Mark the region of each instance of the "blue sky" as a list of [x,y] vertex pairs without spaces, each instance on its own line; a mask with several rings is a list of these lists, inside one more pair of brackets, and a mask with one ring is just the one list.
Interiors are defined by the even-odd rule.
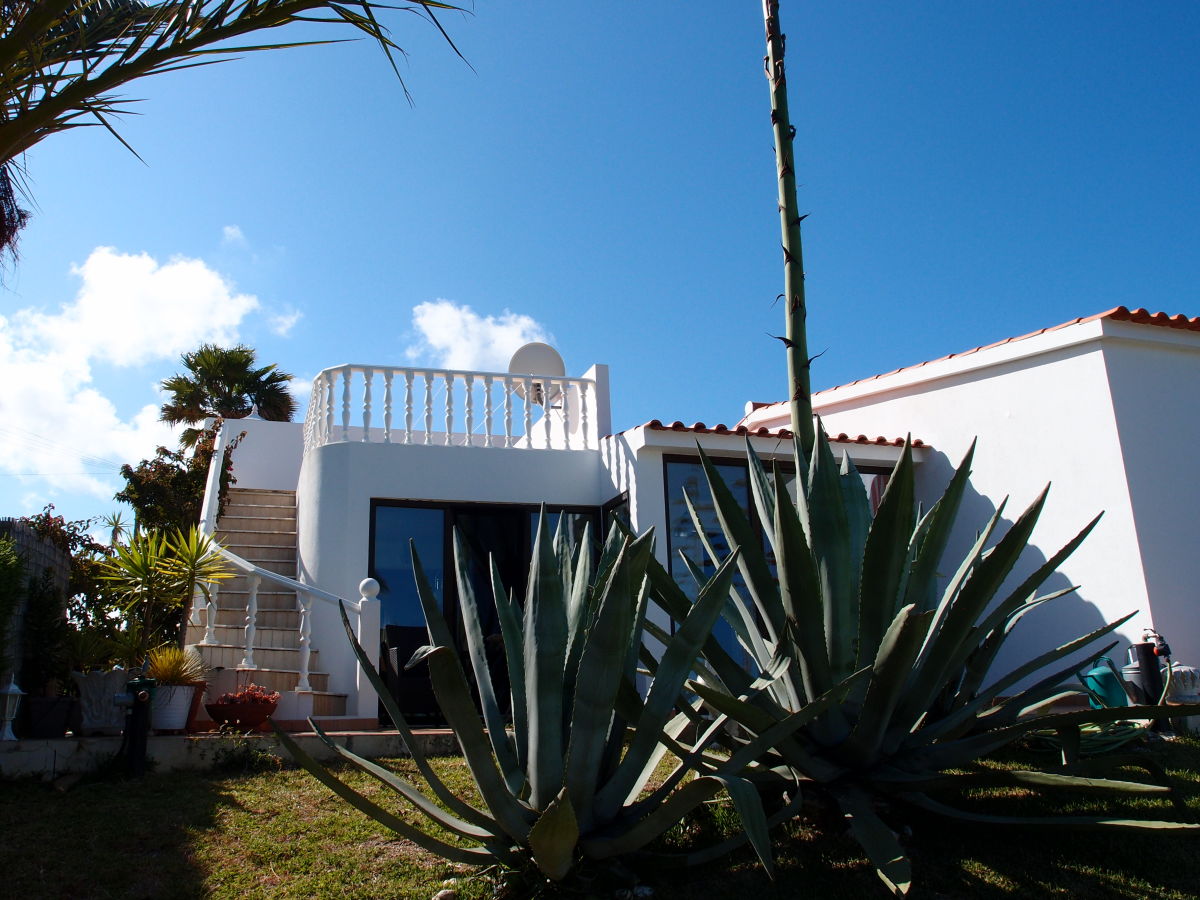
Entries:
[[[35,215],[0,295],[0,514],[27,514],[52,501],[71,519],[115,510],[116,464],[145,457],[170,436],[154,423],[157,383],[177,370],[179,353],[205,340],[243,341],[303,380],[329,365],[461,362],[502,369],[512,340],[550,336],[574,375],[598,361],[611,365],[616,428],[656,419],[734,423],[747,400],[778,400],[783,392],[782,311],[774,302],[782,280],[760,3],[717,0],[576,3],[477,1],[473,15],[444,18],[470,68],[413,15],[393,16],[411,107],[378,49],[364,42],[267,54],[145,81],[127,93],[142,100],[120,129],[144,163],[98,128],[52,136],[25,159]],[[1200,315],[1197,173],[1200,7],[1191,2],[783,3],[805,246],[815,386],[825,387],[1125,304]]]

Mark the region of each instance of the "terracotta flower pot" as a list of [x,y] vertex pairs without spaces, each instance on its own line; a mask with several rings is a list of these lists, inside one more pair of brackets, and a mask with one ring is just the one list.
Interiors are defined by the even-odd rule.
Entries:
[[211,718],[220,725],[227,726],[239,731],[264,730],[266,721],[276,709],[277,702],[264,703],[205,703],[205,708]]

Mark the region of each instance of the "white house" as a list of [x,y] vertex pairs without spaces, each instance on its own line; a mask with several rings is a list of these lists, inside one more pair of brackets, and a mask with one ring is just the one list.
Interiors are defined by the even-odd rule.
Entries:
[[[659,559],[670,566],[682,548],[700,557],[681,493],[706,502],[696,444],[719,460],[729,482],[745,496],[745,441],[765,458],[791,459],[786,404],[751,404],[736,426],[652,422],[614,433],[610,426],[607,367],[596,365],[581,377],[450,371],[386,366],[342,365],[319,373],[304,423],[230,422],[225,436],[246,432],[232,457],[237,484],[222,518],[215,517],[215,468],[204,513],[247,573],[220,590],[213,610],[194,609],[188,637],[230,675],[287,691],[281,717],[326,716],[368,725],[377,714],[376,699],[355,666],[334,600],[352,600],[351,620],[369,654],[379,653],[391,683],[415,716],[431,709],[427,682],[400,669],[424,632],[407,553],[411,538],[452,622],[456,619],[449,535],[456,526],[480,559],[493,552],[507,581],[518,583],[525,568],[537,507],[601,529],[619,508],[638,532],[655,527]],[[1171,640],[1181,661],[1200,651],[1200,625],[1189,611],[1200,564],[1192,550],[1197,489],[1165,465],[1200,440],[1193,399],[1200,384],[1200,320],[1120,309],[825,391],[813,402],[838,450],[848,453],[869,483],[888,472],[911,433],[922,500],[934,499],[974,437],[980,441],[956,550],[962,550],[1005,494],[1014,498],[1004,517],[1011,521],[1049,480],[1054,486],[1025,565],[1054,552],[1102,508],[1105,519],[1062,570],[1061,581],[1083,587],[1026,628],[1041,649],[1137,608],[1143,613],[1125,628],[1128,641],[1152,623]]]

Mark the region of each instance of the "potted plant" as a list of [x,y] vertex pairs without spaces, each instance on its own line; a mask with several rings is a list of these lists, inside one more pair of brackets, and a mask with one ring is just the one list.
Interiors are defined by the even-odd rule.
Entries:
[[116,694],[123,693],[130,676],[124,668],[116,668],[112,665],[119,657],[117,645],[103,627],[94,624],[71,629],[67,637],[67,651],[71,666],[71,677],[79,693],[80,711],[79,733],[83,735],[119,735],[124,725],[125,712],[113,699]]
[[150,651],[147,658],[144,675],[157,681],[152,707],[152,725],[158,732],[180,732],[186,729],[194,704],[195,695],[203,693],[207,668],[198,652],[192,648],[184,649],[168,644]]
[[251,683],[238,691],[225,693],[218,698],[216,702],[206,704],[205,708],[211,718],[222,726],[222,730],[229,728],[241,731],[260,729],[275,710],[280,697],[279,693]]

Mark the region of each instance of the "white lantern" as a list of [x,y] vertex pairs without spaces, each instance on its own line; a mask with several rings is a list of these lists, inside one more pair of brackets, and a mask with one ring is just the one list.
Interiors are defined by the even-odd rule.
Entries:
[[15,683],[15,677],[10,674],[6,685],[0,689],[0,741],[12,741],[17,740],[12,730],[12,723],[16,716],[20,701],[24,694]]

